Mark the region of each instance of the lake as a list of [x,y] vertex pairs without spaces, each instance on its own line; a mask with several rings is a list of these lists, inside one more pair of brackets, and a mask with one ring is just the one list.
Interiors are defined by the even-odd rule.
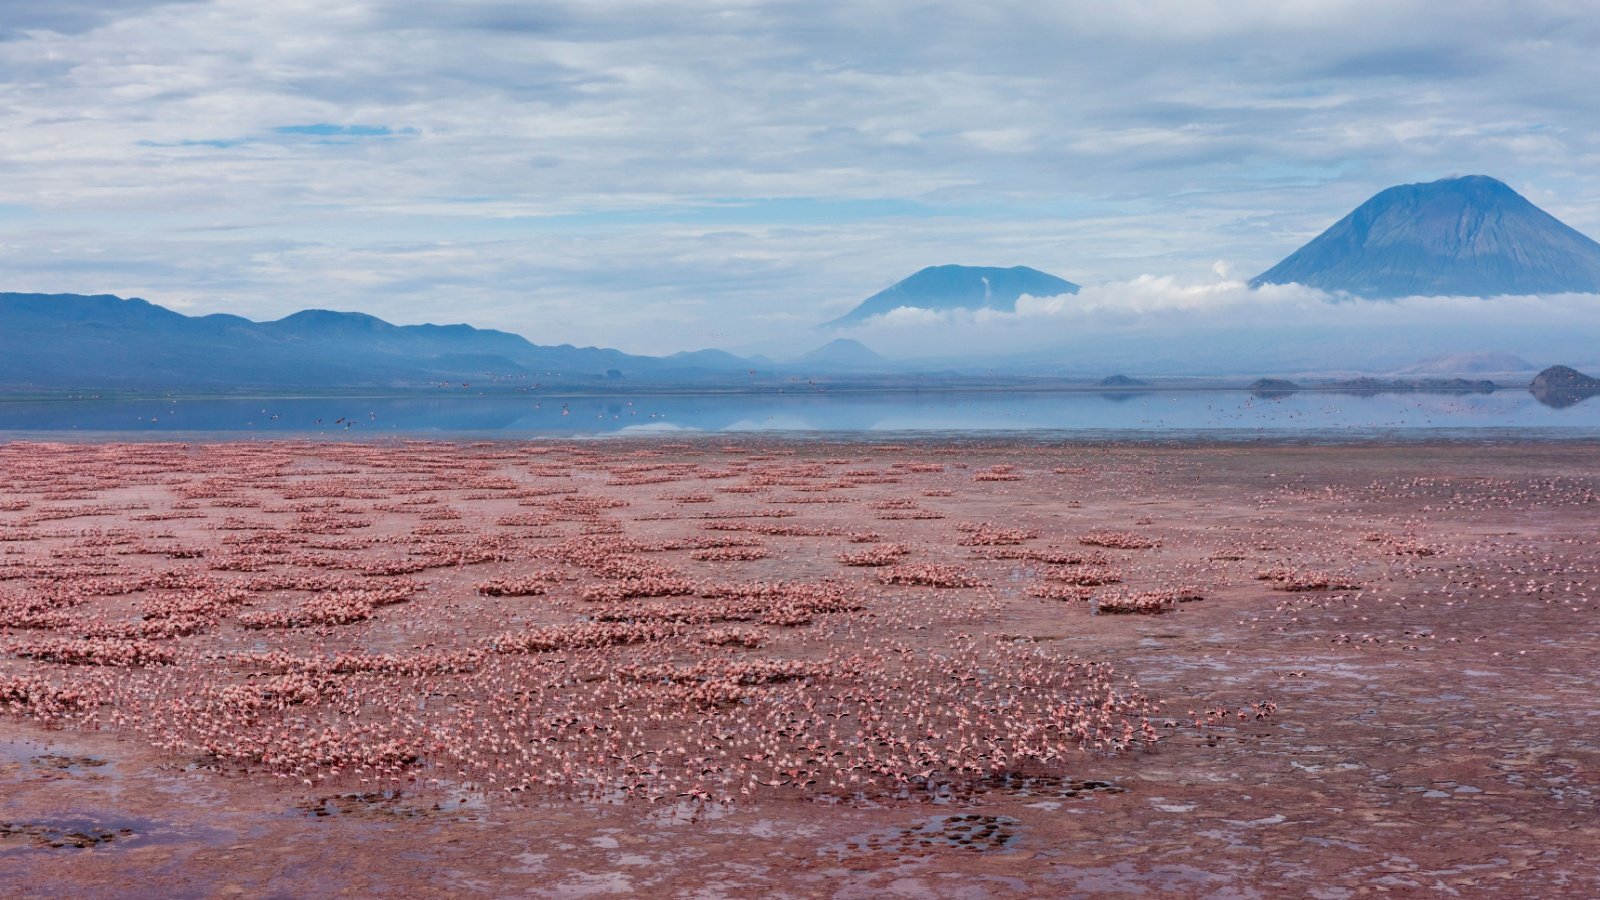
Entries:
[[1268,397],[1240,391],[1017,392],[912,392],[685,394],[594,396],[468,395],[449,396],[9,401],[0,402],[0,433],[16,437],[107,437],[207,435],[224,439],[258,436],[585,436],[663,433],[916,434],[1030,434],[1088,439],[1127,437],[1242,439],[1340,439],[1513,436],[1569,439],[1600,436],[1600,398],[1562,408],[1543,405],[1525,390],[1509,389],[1486,393],[1392,393],[1364,396],[1312,390]]

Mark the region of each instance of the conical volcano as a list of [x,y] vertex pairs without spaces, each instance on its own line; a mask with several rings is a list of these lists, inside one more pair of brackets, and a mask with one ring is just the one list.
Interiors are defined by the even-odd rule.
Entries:
[[1376,299],[1426,295],[1495,296],[1511,294],[1600,293],[1600,244],[1546,213],[1502,182],[1486,176],[1474,175],[1393,187],[1379,193],[1277,265],[1253,279],[1251,285],[1297,283],[1325,290]]
[[925,268],[868,298],[847,314],[824,325],[830,327],[849,325],[903,307],[939,311],[958,309],[989,309],[1013,311],[1020,296],[1046,297],[1078,293],[1079,286],[1056,276],[1024,266],[1006,268],[942,265]]

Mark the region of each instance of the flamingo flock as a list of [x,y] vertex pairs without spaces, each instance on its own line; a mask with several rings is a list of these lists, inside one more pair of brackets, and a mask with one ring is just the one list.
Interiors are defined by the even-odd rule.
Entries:
[[[1351,545],[1331,548],[1271,525],[1277,509],[1340,502],[1353,509],[1397,488],[1464,509],[1504,502],[1590,503],[1586,484],[1448,484],[1425,480],[1325,490],[1275,483],[1249,499],[1253,528],[1171,524],[1156,512],[1099,517],[1093,480],[1149,478],[1150,463],[1123,456],[1092,466],[986,460],[974,469],[972,448],[617,443],[600,445],[416,442],[358,444],[275,442],[230,444],[0,444],[0,711],[52,727],[113,730],[208,769],[313,785],[412,786],[647,800],[737,801],[755,796],[912,797],[1001,778],[1060,777],[1086,755],[1150,753],[1173,728],[1206,728],[1277,715],[1276,701],[1258,698],[1177,719],[1110,663],[1075,657],[1071,644],[1002,639],[993,624],[1029,609],[1106,628],[1138,628],[1138,614],[1212,617],[1216,597],[1255,604],[1249,622],[1345,651],[1442,645],[1433,632],[1386,634],[1380,610],[1505,596],[1590,610],[1589,582],[1546,561],[1446,567],[1511,553],[1428,536],[1424,519],[1374,516]],[[1054,518],[1017,510],[1018,486],[1055,492]],[[1333,638],[1311,627],[1312,617],[1339,627]]]

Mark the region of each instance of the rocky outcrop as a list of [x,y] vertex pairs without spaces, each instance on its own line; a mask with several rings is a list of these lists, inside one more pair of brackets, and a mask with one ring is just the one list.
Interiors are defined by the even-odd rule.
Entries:
[[1540,402],[1552,407],[1559,408],[1570,406],[1600,394],[1600,380],[1563,365],[1556,365],[1545,369],[1536,376],[1528,389]]

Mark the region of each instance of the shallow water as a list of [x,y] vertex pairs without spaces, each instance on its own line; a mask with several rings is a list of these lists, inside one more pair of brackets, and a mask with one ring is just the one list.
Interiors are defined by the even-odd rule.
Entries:
[[1526,391],[1510,389],[1491,393],[1457,394],[1402,393],[1367,396],[1322,392],[1264,396],[1241,391],[764,393],[590,396],[494,396],[0,401],[0,433],[158,434],[305,435],[475,435],[517,437],[688,433],[1053,434],[1087,437],[1138,435],[1162,437],[1202,436],[1225,439],[1290,438],[1488,436],[1501,431],[1520,439],[1600,436],[1600,399],[1559,409],[1542,404]]

